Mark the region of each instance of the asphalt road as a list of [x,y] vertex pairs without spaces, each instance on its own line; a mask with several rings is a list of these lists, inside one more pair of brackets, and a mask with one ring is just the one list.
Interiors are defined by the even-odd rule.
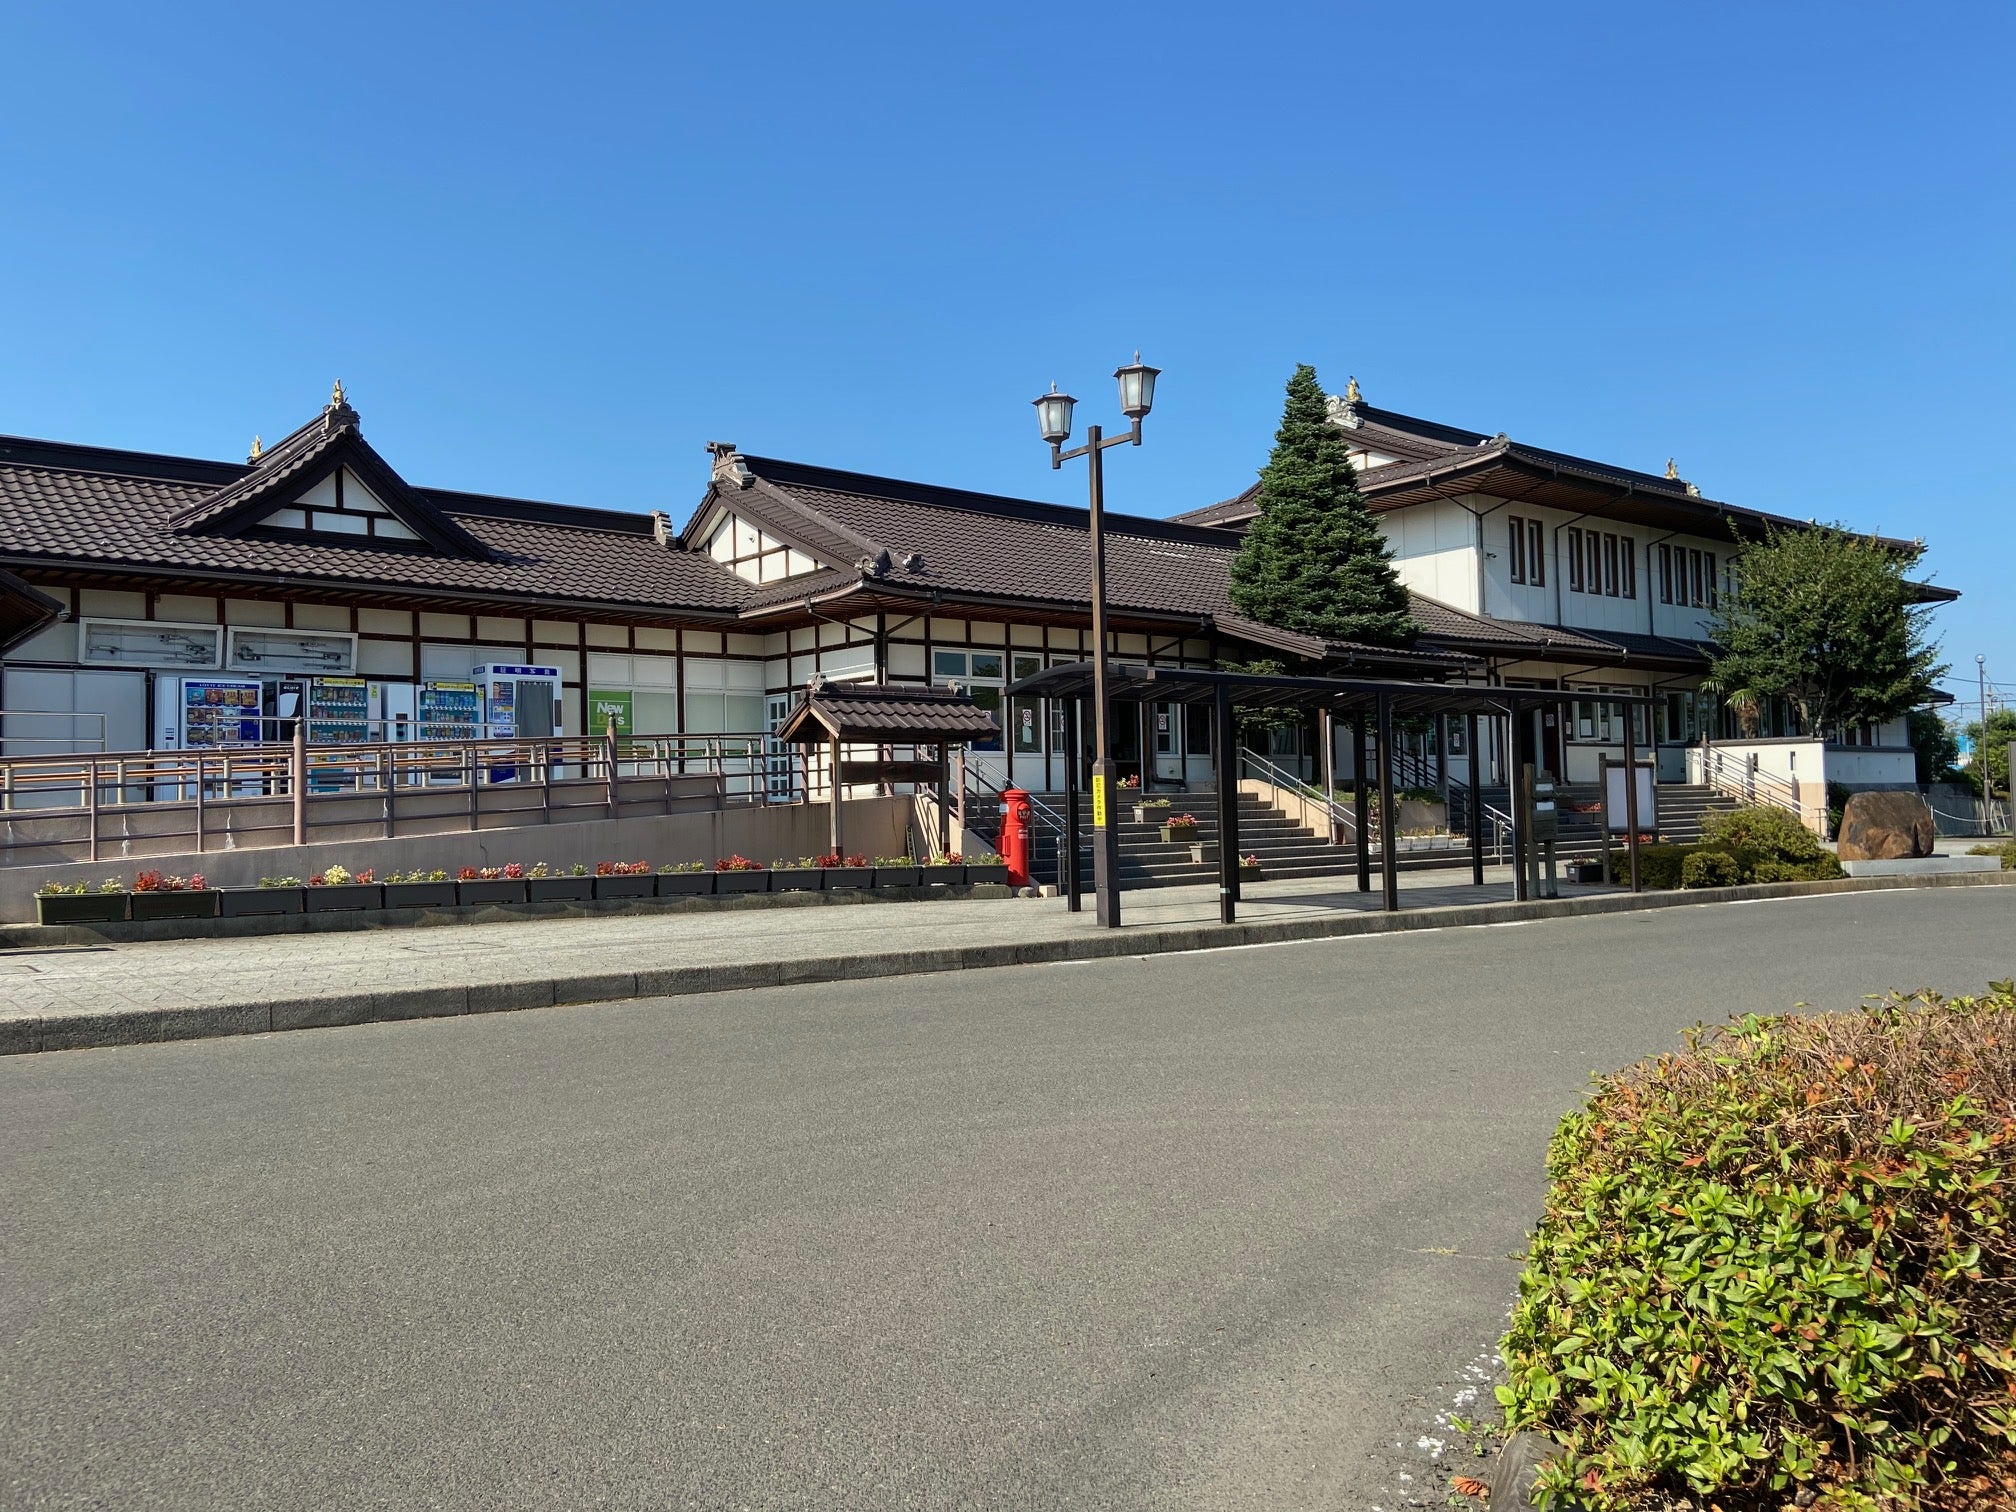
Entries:
[[1541,1185],[1543,1141],[1589,1074],[1665,1047],[1695,1019],[1806,1002],[1843,1008],[1886,986],[1963,990],[2016,971],[2016,890],[1841,895],[1081,965],[1037,967],[17,1058],[0,1063],[0,1504],[8,1508],[1386,1508],[1434,1501],[1429,1448],[1496,1343]]

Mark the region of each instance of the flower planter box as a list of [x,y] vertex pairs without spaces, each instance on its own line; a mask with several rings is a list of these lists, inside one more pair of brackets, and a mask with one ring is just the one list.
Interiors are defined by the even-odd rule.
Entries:
[[306,911],[311,913],[381,909],[384,905],[383,888],[377,884],[351,883],[308,887],[304,893]]
[[858,889],[872,886],[873,869],[866,867],[833,867],[824,869],[824,886],[827,890],[840,889]]
[[966,876],[965,880],[969,884],[997,883],[1004,884],[1008,881],[1008,869],[1005,862],[1000,864],[969,864],[964,869]]
[[1167,816],[1170,806],[1166,804],[1148,805],[1137,804],[1133,808],[1133,819],[1138,824],[1156,823]]
[[589,901],[594,897],[593,877],[583,876],[528,878],[524,882],[528,901],[534,903],[569,902]]
[[657,896],[657,878],[650,874],[641,875],[599,876],[594,878],[594,897],[598,900],[651,898]]
[[37,895],[38,921],[45,925],[85,924],[122,921],[127,918],[128,896],[125,892],[111,893]]
[[957,886],[965,884],[967,868],[962,865],[928,865],[920,868],[920,880],[923,885]]
[[1242,864],[1237,867],[1237,876],[1240,881],[1257,881],[1263,879],[1263,869],[1258,866],[1250,866]]
[[222,889],[219,894],[219,912],[222,917],[247,917],[298,914],[304,910],[304,889],[296,887],[256,888]]
[[656,877],[656,889],[658,897],[699,896],[709,896],[714,895],[716,874],[702,870],[701,872],[677,872],[659,873]]
[[1193,843],[1198,839],[1199,826],[1166,824],[1160,827],[1160,837],[1166,843]]
[[216,916],[218,904],[218,889],[174,891],[131,894],[131,918],[136,921],[173,919],[178,920],[208,918]]
[[430,881],[384,883],[384,906],[389,909],[440,907],[451,907],[457,904],[456,884],[452,881]]
[[913,887],[919,883],[919,868],[912,866],[879,866],[873,869],[873,887],[880,888]]
[[771,875],[771,892],[781,892],[799,890],[813,891],[823,889],[823,874],[820,868],[772,868]]
[[[1602,883],[1604,879],[1603,862],[1595,860],[1574,860],[1566,863],[1565,869],[1566,879],[1572,883],[1588,885]],[[1628,859],[1623,869],[1628,874]]]
[[766,869],[723,871],[715,873],[715,889],[718,894],[767,893],[770,889],[771,873]]
[[496,904],[527,902],[526,882],[522,880],[490,879],[456,882],[458,902],[461,906]]

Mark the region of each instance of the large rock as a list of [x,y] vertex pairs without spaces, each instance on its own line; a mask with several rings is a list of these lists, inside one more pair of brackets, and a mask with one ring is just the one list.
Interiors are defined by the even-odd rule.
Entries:
[[1887,860],[1926,857],[1933,853],[1935,834],[1933,817],[1927,802],[1913,791],[1873,791],[1851,794],[1843,813],[1838,840],[1838,855],[1842,861]]

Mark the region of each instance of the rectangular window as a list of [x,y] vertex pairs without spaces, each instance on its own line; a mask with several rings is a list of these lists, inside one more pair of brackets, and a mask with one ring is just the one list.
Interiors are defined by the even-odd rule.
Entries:
[[1712,608],[1717,606],[1718,601],[1717,568],[1717,560],[1715,552],[1706,553],[1707,606]]
[[1621,593],[1624,598],[1635,599],[1636,595],[1635,566],[1636,541],[1631,538],[1620,538]]
[[1521,517],[1512,516],[1508,518],[1509,534],[1509,580],[1515,584],[1525,584],[1526,533],[1524,528],[1525,522]]
[[1542,522],[1536,519],[1528,521],[1528,550],[1527,554],[1528,584],[1534,586],[1545,586],[1546,580],[1544,534]]
[[1618,539],[1616,535],[1606,532],[1603,536],[1604,564],[1603,590],[1606,596],[1619,596]]
[[933,650],[933,675],[937,678],[947,678],[962,679],[968,675],[968,665],[966,653],[959,651]]
[[1591,530],[1585,533],[1585,563],[1587,582],[1587,591],[1592,594],[1601,593],[1601,537],[1599,532]]
[[1691,596],[1689,601],[1692,606],[1702,606],[1705,602],[1705,592],[1703,576],[1703,555],[1699,549],[1689,549],[1689,562],[1691,582]]
[[1661,543],[1658,548],[1658,587],[1660,602],[1670,605],[1673,601],[1672,582],[1672,549],[1666,544]]
[[1570,526],[1565,532],[1565,553],[1568,570],[1568,585],[1571,591],[1584,592],[1585,584],[1582,555],[1582,529]]

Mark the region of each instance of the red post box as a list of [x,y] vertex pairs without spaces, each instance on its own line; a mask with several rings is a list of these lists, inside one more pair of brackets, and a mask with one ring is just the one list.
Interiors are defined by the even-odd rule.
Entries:
[[1019,888],[1031,885],[1030,865],[1031,857],[1031,801],[1026,791],[1016,788],[1007,788],[1002,793],[1003,819],[998,846],[1006,863],[1009,885]]

